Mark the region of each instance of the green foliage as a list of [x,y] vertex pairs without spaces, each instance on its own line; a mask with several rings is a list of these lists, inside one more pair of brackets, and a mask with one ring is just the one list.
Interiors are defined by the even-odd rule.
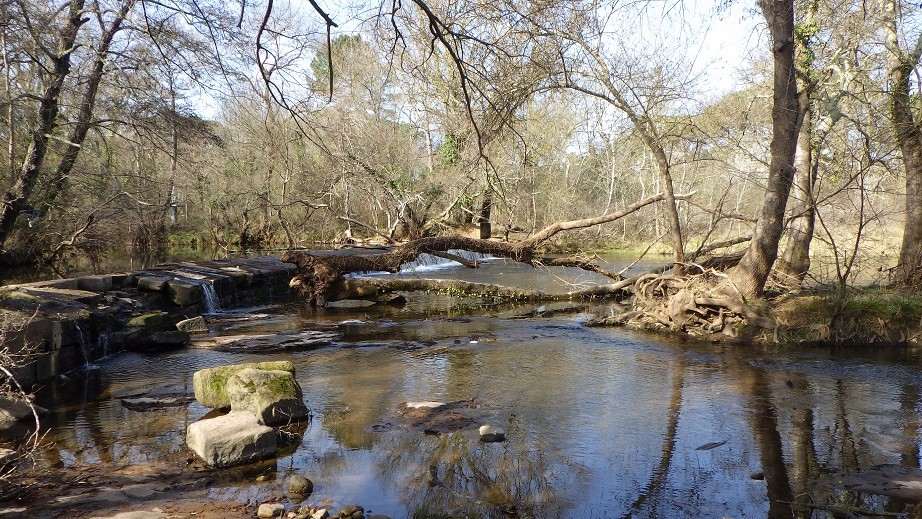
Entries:
[[445,166],[452,166],[458,163],[460,159],[462,146],[462,141],[453,133],[448,133],[445,137],[444,141],[440,147],[438,152],[440,165]]
[[330,88],[330,57],[332,57],[333,76],[334,90],[338,80],[344,76],[346,65],[350,63],[363,60],[362,54],[371,54],[370,46],[364,41],[360,35],[340,35],[332,40],[329,52],[325,45],[318,46],[315,50],[315,55],[310,64],[314,79],[312,87],[316,93],[328,93]]

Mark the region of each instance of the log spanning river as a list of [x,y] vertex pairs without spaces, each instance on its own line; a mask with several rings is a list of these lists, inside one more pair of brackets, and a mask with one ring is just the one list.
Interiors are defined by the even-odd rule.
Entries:
[[[292,433],[293,444],[272,462],[214,472],[207,489],[210,500],[259,502],[274,496],[292,473],[308,476],[315,484],[312,499],[338,504],[358,503],[375,513],[403,519],[423,510],[487,517],[584,518],[653,517],[831,517],[832,511],[861,509],[916,516],[912,491],[885,497],[849,475],[871,470],[918,476],[922,382],[919,352],[896,349],[779,349],[672,341],[662,336],[585,325],[591,316],[606,313],[604,305],[485,306],[474,299],[422,294],[401,307],[383,306],[312,310],[293,305],[232,310],[208,317],[210,335],[273,334],[313,330],[334,331],[339,337],[327,347],[266,353],[230,353],[194,348],[147,354],[115,354],[47,389],[46,394],[63,401],[45,421],[53,447],[39,462],[50,467],[153,465],[185,465],[191,455],[184,444],[185,427],[210,411],[196,403],[147,412],[125,408],[120,398],[157,389],[191,394],[192,374],[203,367],[285,358],[292,361],[313,419]],[[498,282],[540,289],[592,281],[495,262],[473,274],[449,267],[430,271],[423,267],[403,275],[482,276]],[[414,427],[402,420],[398,409],[407,401],[465,402],[462,407],[473,426],[442,430]],[[476,424],[495,424],[506,430],[505,442],[481,443]]]

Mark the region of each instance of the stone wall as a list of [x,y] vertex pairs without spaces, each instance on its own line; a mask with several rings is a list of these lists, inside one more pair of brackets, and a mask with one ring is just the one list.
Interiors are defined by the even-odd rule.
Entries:
[[139,350],[180,345],[189,337],[175,328],[177,321],[235,306],[254,305],[289,299],[293,294],[288,284],[295,271],[293,266],[282,262],[276,257],[250,258],[161,265],[147,270],[118,274],[90,276],[0,287],[0,313],[8,330],[2,345],[13,353],[29,354],[34,360],[16,371],[17,380],[26,388],[91,363],[106,355],[123,350]]

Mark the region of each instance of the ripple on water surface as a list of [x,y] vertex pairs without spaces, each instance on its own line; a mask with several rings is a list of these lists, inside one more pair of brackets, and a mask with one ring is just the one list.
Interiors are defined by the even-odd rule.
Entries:
[[[267,320],[265,331],[257,323],[247,328],[252,334],[283,328],[335,326],[343,335],[333,346],[304,352],[246,355],[191,349],[157,354],[116,354],[85,379],[75,377],[67,384],[50,390],[70,396],[48,421],[55,446],[47,461],[64,465],[185,460],[184,429],[209,411],[197,404],[143,414],[121,407],[118,397],[157,389],[191,393],[192,374],[203,367],[284,358],[292,360],[314,419],[298,432],[301,440],[273,465],[257,469],[271,476],[267,482],[256,483],[253,474],[230,472],[211,491],[216,499],[262,499],[272,494],[292,471],[308,475],[316,484],[314,495],[344,504],[353,502],[394,517],[410,516],[413,510],[477,510],[490,517],[515,510],[521,517],[757,517],[769,514],[768,499],[790,499],[801,491],[823,495],[815,483],[825,474],[879,463],[918,463],[919,403],[922,393],[918,365],[903,358],[890,361],[877,354],[835,354],[816,349],[806,353],[755,351],[753,348],[671,343],[632,332],[584,327],[579,319],[568,317],[509,319],[484,315],[420,315],[415,308],[277,316]],[[440,435],[405,429],[398,418],[399,403],[418,400],[474,401],[477,419],[507,429],[507,440],[503,443],[481,444],[475,429]],[[787,490],[749,478],[755,472],[785,473]]]

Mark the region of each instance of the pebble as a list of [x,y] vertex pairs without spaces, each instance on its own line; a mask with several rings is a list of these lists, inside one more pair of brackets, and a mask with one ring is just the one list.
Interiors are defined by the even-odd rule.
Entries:
[[295,474],[290,477],[288,483],[288,490],[289,494],[294,494],[302,498],[310,495],[313,491],[314,486],[311,480],[301,475]]
[[266,519],[270,518],[279,517],[283,514],[285,510],[285,505],[278,503],[264,503],[259,506],[257,513],[257,517]]

